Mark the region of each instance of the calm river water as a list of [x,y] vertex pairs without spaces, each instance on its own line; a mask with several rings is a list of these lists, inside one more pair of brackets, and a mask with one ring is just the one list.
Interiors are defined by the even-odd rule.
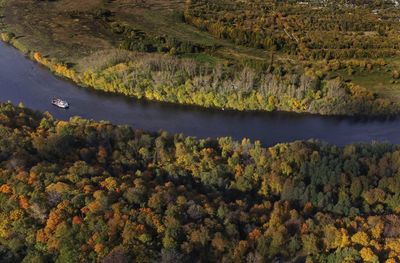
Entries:
[[[211,137],[231,136],[235,139],[249,138],[253,140],[259,140],[266,146],[278,143],[298,140],[317,139],[339,145],[357,142],[385,141],[400,144],[400,119],[372,120],[355,118],[329,117],[284,113],[245,113],[226,111],[210,110],[152,102],[140,101],[119,96],[106,94],[79,87],[73,84],[53,76],[50,72],[27,59],[15,49],[0,42],[0,101],[10,101],[17,105],[20,101],[30,108],[42,111],[48,111],[57,118],[66,119],[76,115],[93,120],[106,120],[116,124],[125,124],[138,128],[150,131],[157,131],[162,129],[172,133],[181,133],[202,138]],[[56,95],[67,100],[72,106],[67,110],[58,109],[50,104],[50,99]]]

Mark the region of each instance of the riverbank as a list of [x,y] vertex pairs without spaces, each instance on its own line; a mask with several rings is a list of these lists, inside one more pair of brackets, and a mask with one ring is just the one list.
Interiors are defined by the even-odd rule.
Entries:
[[[161,82],[157,83],[152,82],[152,78],[141,77],[141,79],[126,77],[133,73],[132,69],[141,70],[134,62],[120,63],[100,71],[96,71],[90,68],[82,73],[69,66],[54,59],[45,57],[38,52],[31,51],[14,37],[12,33],[2,34],[2,39],[16,48],[38,63],[46,67],[57,75],[68,79],[81,86],[112,93],[120,94],[136,98],[177,104],[198,106],[207,108],[226,109],[242,111],[285,111],[289,112],[344,116],[348,115],[369,116],[390,116],[397,115],[399,110],[396,104],[384,99],[378,99],[371,93],[361,87],[349,84],[348,88],[351,95],[347,96],[350,102],[343,98],[341,100],[334,98],[312,102],[313,106],[309,108],[300,101],[290,97],[281,98],[274,96],[265,97],[259,92],[254,90],[243,94],[231,91],[224,95],[211,91],[205,92],[194,87],[189,79],[183,84],[173,85],[167,85]],[[150,58],[141,54],[129,54],[137,59],[142,59],[139,64],[145,68],[151,68],[160,60],[165,60],[165,65],[176,62],[173,58],[156,55]],[[333,86],[348,85],[336,80],[325,84]],[[162,71],[156,73],[167,74],[172,72]],[[146,61],[150,64],[143,65]],[[319,96],[317,92],[315,96]]]
[[[316,139],[338,145],[343,145],[358,142],[386,141],[392,143],[400,143],[398,132],[400,128],[399,118],[339,117],[277,112],[243,112],[226,110],[222,111],[190,106],[176,105],[135,99],[113,93],[107,93],[74,85],[73,83],[57,77],[44,67],[28,59],[19,51],[1,42],[0,47],[0,84],[0,100],[5,102],[9,100],[16,104],[23,103],[27,107],[44,112],[48,111],[58,119],[67,120],[74,116],[78,116],[99,121],[105,120],[115,124],[127,125],[147,131],[154,131],[165,130],[172,133],[181,133],[199,138],[213,138],[229,136],[238,141],[247,138],[254,140],[260,140],[264,146],[271,146],[275,144],[300,140]],[[67,100],[71,105],[70,110],[62,110],[52,106],[50,102],[52,97],[61,97]]]
[[[43,47],[40,40],[33,34],[24,35],[24,22],[22,21],[17,33],[12,33],[13,26],[3,25],[2,39],[11,44],[58,75],[65,77],[82,86],[123,95],[150,100],[189,105],[194,105],[208,108],[229,109],[241,111],[278,111],[305,112],[326,115],[361,115],[370,116],[398,114],[399,108],[397,104],[386,99],[378,97],[366,89],[351,83],[344,82],[339,79],[323,80],[316,76],[304,74],[296,75],[287,74],[283,76],[272,74],[262,74],[249,68],[233,68],[210,66],[195,60],[169,54],[136,52],[112,48],[112,42],[100,48],[82,46],[82,50],[73,56],[63,56],[72,52],[71,47],[58,48],[56,43],[53,43],[54,51],[48,50],[52,46],[47,44],[48,48]],[[90,22],[90,12],[85,13],[86,24]],[[59,58],[43,55],[48,52],[55,54]],[[52,3],[42,3],[44,9]],[[70,61],[60,62],[67,57]],[[10,21],[6,15],[3,21]],[[86,53],[87,48],[92,49]],[[80,49],[79,44],[75,48]]]

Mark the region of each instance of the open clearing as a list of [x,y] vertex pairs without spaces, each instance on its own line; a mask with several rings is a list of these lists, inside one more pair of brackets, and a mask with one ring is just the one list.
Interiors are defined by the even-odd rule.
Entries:
[[166,35],[181,40],[206,45],[214,45],[221,47],[211,54],[200,56],[200,60],[204,61],[207,55],[209,60],[241,59],[246,58],[264,60],[267,56],[266,52],[256,49],[237,46],[227,41],[217,39],[204,32],[184,23],[181,18],[185,2],[181,0],[163,0],[137,1],[117,0],[109,3],[99,0],[78,1],[74,0],[61,0],[52,2],[25,0],[16,0],[7,2],[5,10],[5,23],[9,30],[17,34],[25,45],[44,54],[72,63],[78,63],[80,59],[96,51],[109,49],[113,48],[116,37],[109,29],[106,22],[99,19],[94,19],[94,15],[100,10],[106,9],[111,11],[113,21],[122,22],[152,35]]

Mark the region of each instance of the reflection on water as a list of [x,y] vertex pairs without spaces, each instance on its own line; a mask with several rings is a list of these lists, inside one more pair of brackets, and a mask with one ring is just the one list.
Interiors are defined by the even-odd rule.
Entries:
[[[56,118],[65,119],[78,115],[85,118],[97,120],[107,120],[116,124],[127,124],[137,128],[151,131],[166,130],[172,133],[178,133],[205,138],[210,137],[231,136],[236,139],[247,138],[254,140],[261,140],[264,145],[270,145],[282,142],[288,142],[296,140],[317,139],[340,145],[355,142],[387,141],[393,143],[400,143],[400,119],[380,119],[329,117],[284,113],[246,113],[227,111],[208,110],[199,108],[142,101],[99,92],[95,92],[85,88],[80,88],[71,83],[54,77],[51,73],[27,59],[17,51],[0,42],[0,101],[11,101],[15,104],[22,102],[28,107],[39,110],[51,112]],[[55,96],[62,97],[72,105],[69,110],[58,109],[50,104],[50,99]]]

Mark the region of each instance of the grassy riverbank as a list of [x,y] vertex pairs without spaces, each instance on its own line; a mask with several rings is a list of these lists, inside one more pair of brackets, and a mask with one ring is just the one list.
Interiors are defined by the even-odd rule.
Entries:
[[[393,64],[384,59],[350,59],[324,61],[320,60],[301,60],[282,51],[276,51],[273,56],[268,50],[235,44],[225,39],[220,39],[185,23],[182,12],[189,7],[182,1],[152,1],[130,3],[120,0],[107,3],[103,1],[57,1],[53,2],[25,0],[3,1],[2,38],[57,74],[70,79],[83,86],[145,99],[200,106],[241,110],[283,111],[306,112],[330,115],[393,115],[399,112],[396,82],[386,85],[388,81],[381,79],[381,85],[370,85],[378,81],[380,74],[385,79],[390,77]],[[378,76],[368,81],[362,74]],[[350,67],[353,76],[347,76]]]

